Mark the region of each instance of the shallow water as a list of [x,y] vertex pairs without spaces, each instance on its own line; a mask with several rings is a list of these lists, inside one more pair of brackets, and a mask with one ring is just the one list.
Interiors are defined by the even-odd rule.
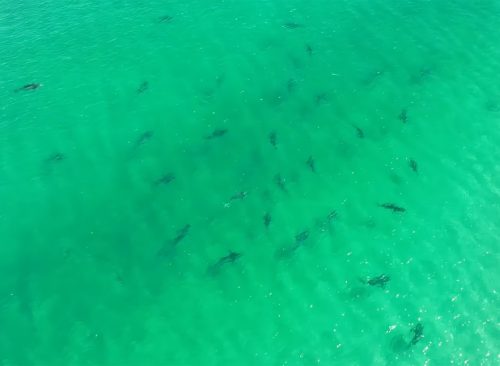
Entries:
[[[22,1],[0,0],[0,365],[437,365],[454,364],[493,365],[499,362],[498,298],[500,224],[500,2],[495,0],[377,1],[170,1]],[[29,83],[41,83],[36,90],[13,91]]]

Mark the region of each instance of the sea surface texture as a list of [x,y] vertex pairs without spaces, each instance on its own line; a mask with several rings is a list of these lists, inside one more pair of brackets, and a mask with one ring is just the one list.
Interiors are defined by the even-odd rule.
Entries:
[[500,317],[500,0],[136,0],[0,0],[0,365],[164,365],[223,366],[270,365],[500,365]]

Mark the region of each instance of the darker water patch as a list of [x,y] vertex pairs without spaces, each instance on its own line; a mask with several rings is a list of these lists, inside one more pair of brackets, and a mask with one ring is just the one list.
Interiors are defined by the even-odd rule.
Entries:
[[399,185],[403,183],[403,180],[401,176],[392,171],[389,173],[389,177],[392,182],[397,185]]
[[289,22],[285,22],[283,25],[284,28],[289,29],[296,29],[303,28],[303,24],[298,23],[290,21]]

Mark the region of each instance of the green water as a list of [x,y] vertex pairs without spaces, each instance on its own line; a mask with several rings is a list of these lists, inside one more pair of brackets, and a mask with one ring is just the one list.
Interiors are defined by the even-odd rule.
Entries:
[[[0,1],[0,365],[497,365],[499,360],[500,129],[500,2],[496,0],[385,0],[127,1]],[[365,282],[386,274],[385,287]],[[43,84],[35,90],[13,91],[29,83]],[[379,205],[389,203],[406,209],[396,213]],[[232,251],[242,256],[225,258]]]

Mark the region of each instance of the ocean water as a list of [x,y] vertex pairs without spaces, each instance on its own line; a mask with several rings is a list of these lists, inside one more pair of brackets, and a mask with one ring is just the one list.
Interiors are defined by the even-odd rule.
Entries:
[[[318,0],[192,1],[0,0],[0,365],[500,365],[499,291],[500,197],[500,4],[499,0]],[[17,90],[31,83],[42,84],[34,90]]]

